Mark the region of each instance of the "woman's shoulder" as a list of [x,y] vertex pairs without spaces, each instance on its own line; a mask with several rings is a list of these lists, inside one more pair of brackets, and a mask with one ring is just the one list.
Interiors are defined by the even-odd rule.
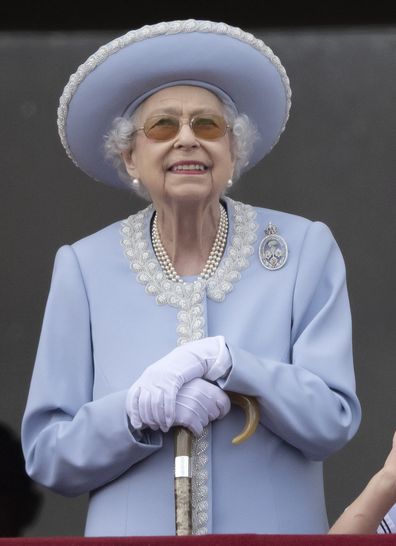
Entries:
[[313,220],[291,213],[283,211],[261,207],[253,207],[256,212],[258,222],[266,222],[270,221],[274,223],[282,224],[285,228],[290,226],[291,227],[299,229],[307,229],[313,222]]
[[294,213],[258,206],[250,205],[256,213],[258,219],[262,219],[265,220],[269,218],[273,218],[280,222],[297,227],[307,228],[314,222],[316,221]]
[[325,223],[320,220],[314,220],[292,213],[268,208],[249,205],[254,210],[259,232],[264,232],[270,224],[276,228],[280,235],[285,234],[297,241],[302,242],[308,234],[312,237],[327,238],[332,239],[333,237],[330,229]]
[[[258,241],[264,240],[266,236],[274,233],[281,237],[287,245],[290,254],[297,256],[304,252],[310,256],[314,256],[319,248],[325,253],[339,252],[339,248],[331,230],[325,223],[319,220],[314,220],[292,213],[240,203],[241,208],[246,207],[246,211],[250,211],[250,213],[246,214],[246,218],[250,217],[254,222],[248,224],[254,226],[255,235]],[[238,203],[234,202],[236,213],[238,213]]]
[[122,221],[120,220],[109,225],[76,241],[70,245],[76,253],[78,255],[99,251],[103,251],[107,248],[111,248],[116,240],[121,241],[121,231]]
[[[149,206],[144,209],[136,211],[126,218],[117,221],[101,229],[78,240],[71,244],[72,248],[78,253],[82,253],[96,251],[97,249],[104,250],[116,247],[117,249],[121,248],[121,242],[124,237],[122,231],[124,224],[134,222],[132,221],[140,220],[151,211],[151,206]],[[114,245],[114,243],[118,243],[118,245]]]
[[121,242],[122,238],[121,230],[123,221],[121,220],[109,225],[70,244],[65,244],[58,249],[55,259],[55,269],[65,269],[69,268],[80,270],[85,279],[99,270],[103,271],[112,270],[123,258],[123,250]]

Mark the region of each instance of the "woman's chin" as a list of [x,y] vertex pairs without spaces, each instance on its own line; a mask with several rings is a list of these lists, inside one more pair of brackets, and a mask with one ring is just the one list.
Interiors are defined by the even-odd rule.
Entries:
[[211,195],[215,196],[213,184],[206,181],[195,179],[184,179],[186,180],[176,182],[168,185],[166,188],[167,197],[173,199],[188,201],[194,201],[210,197]]

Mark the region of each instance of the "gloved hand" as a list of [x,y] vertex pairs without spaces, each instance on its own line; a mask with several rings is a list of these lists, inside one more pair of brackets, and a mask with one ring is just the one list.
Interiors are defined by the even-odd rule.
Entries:
[[204,427],[210,422],[214,420],[223,418],[230,410],[231,406],[230,400],[226,393],[220,388],[213,384],[201,378],[197,378],[182,386],[176,397],[176,401],[174,426],[182,426],[189,429],[197,436],[201,433]]
[[178,347],[147,368],[130,388],[127,395],[126,404],[126,410],[133,428],[138,429],[142,428],[143,424],[141,416],[145,417],[144,423],[154,430],[159,428],[166,433],[172,425],[175,418],[175,411],[176,395],[181,387],[193,379],[202,377],[214,381],[226,373],[231,368],[231,358],[223,336],[216,336],[190,342]]

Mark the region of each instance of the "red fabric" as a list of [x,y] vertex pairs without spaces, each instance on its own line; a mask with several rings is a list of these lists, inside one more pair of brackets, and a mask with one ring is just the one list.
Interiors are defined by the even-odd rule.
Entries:
[[117,537],[111,538],[56,537],[34,538],[0,538],[0,546],[89,546],[199,546],[317,546],[321,545],[354,546],[369,546],[396,545],[396,536],[390,535],[267,535],[242,534],[240,535],[214,535],[179,537],[135,537],[121,538]]

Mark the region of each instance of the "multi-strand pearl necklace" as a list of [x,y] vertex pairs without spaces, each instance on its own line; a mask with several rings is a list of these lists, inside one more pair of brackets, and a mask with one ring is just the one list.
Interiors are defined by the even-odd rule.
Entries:
[[[228,217],[225,208],[220,203],[220,219],[215,240],[206,263],[198,278],[204,280],[209,279],[215,272],[222,258],[226,244],[228,229]],[[152,227],[152,242],[154,251],[160,265],[168,279],[175,282],[184,282],[175,269],[161,241],[157,223],[157,214],[155,211]]]

